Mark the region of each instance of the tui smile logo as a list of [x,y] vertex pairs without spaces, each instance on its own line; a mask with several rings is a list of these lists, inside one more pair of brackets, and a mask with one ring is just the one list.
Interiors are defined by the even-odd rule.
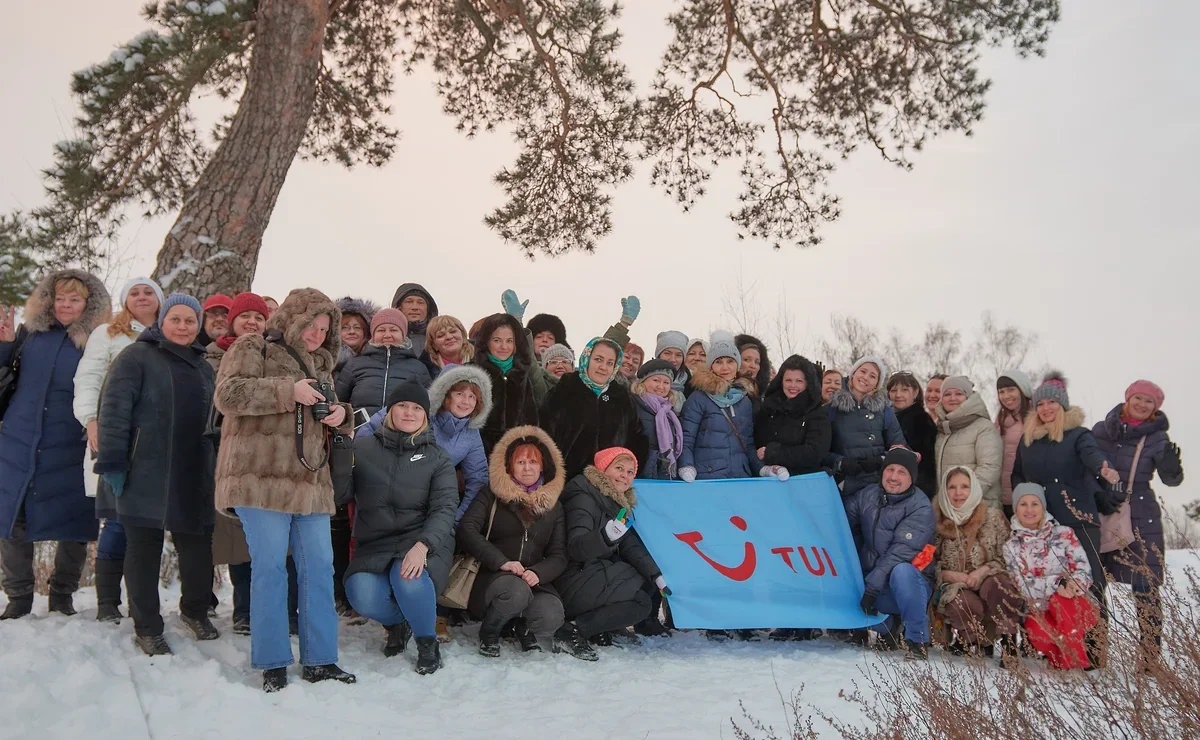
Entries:
[[[748,581],[754,574],[758,565],[757,551],[754,542],[745,541],[743,561],[734,567],[720,563],[701,550],[699,544],[705,539],[698,530],[684,533],[675,533],[675,538],[686,544],[710,566],[724,577],[737,582]],[[779,556],[792,573],[799,573],[792,560],[792,552],[798,553],[805,568],[811,575],[818,577],[826,575],[837,578],[838,574],[827,549],[822,547],[786,546],[770,548],[770,552]],[[743,532],[748,530],[748,523],[741,516],[732,516],[729,520],[732,525]],[[812,564],[810,561],[807,550],[812,551]]]

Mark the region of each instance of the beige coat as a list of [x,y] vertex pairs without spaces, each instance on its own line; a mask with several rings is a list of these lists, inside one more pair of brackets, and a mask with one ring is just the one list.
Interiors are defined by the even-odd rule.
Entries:
[[[328,466],[312,473],[298,461],[295,446],[295,414],[294,385],[307,376],[283,346],[256,334],[240,337],[221,358],[214,403],[224,416],[221,445],[216,468],[216,505],[219,510],[250,507],[295,514],[334,513],[333,489]],[[314,289],[295,289],[270,319],[267,334],[278,333],[304,360],[310,374],[322,382],[332,384],[332,371],[339,346],[340,311],[325,295]],[[317,423],[305,408],[303,444],[306,459],[315,465],[324,458],[327,426]],[[310,354],[306,350],[300,334],[321,314],[329,315],[331,328],[322,346]],[[344,404],[347,418],[339,431],[349,435],[352,425],[349,405]]]
[[936,406],[938,434],[935,444],[935,456],[937,464],[937,481],[943,481],[946,470],[959,465],[969,467],[974,473],[982,489],[984,500],[989,507],[1001,508],[1000,478],[1003,461],[1003,444],[980,393],[974,392],[955,411],[947,413],[941,403]]

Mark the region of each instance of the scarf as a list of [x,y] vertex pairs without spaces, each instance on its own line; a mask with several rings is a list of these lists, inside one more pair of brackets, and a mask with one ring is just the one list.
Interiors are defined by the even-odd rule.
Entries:
[[722,409],[732,407],[742,400],[746,395],[746,391],[740,387],[732,384],[725,394],[721,395],[715,395],[711,393],[706,394]]
[[536,480],[534,484],[527,486],[521,483],[514,478],[513,481],[521,490],[527,493],[530,493],[540,488],[543,484],[543,478],[539,475],[538,479]]
[[1143,424],[1146,420],[1142,420],[1127,418],[1124,416],[1120,417],[1121,422],[1131,427],[1137,427]]
[[615,368],[619,370],[623,361],[623,351],[614,341],[601,337],[596,337],[589,341],[585,346],[580,355],[578,368],[577,372],[581,380],[597,397],[603,394],[609,387],[613,379],[601,384],[591,379],[588,375],[588,369],[590,365],[590,358],[594,348],[597,344],[602,342],[616,350]]
[[[983,497],[982,489],[971,469],[964,466],[953,466],[943,475],[942,483],[935,497],[935,501],[942,513],[956,525],[960,527],[968,521],[982,501]],[[968,497],[961,507],[954,507],[947,495],[946,486],[949,478],[954,472],[964,471],[969,477],[971,490]]]
[[219,348],[224,351],[228,351],[237,338],[232,335],[223,335],[216,340],[216,343]]
[[676,467],[676,462],[683,450],[683,435],[679,418],[675,413],[670,399],[648,393],[644,393],[641,398],[655,415],[655,429],[658,440],[660,455],[666,458],[669,462],[669,472],[674,478]]
[[488,359],[497,367],[501,370],[503,374],[507,374],[513,367],[515,358],[515,354],[505,360],[501,360],[497,358],[489,352],[487,355]]

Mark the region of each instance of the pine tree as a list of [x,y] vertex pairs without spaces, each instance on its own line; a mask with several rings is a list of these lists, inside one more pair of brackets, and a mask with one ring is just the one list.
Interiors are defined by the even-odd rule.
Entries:
[[[199,295],[245,289],[253,278],[261,241],[289,167],[296,155],[350,166],[387,164],[399,132],[388,125],[394,71],[432,65],[445,110],[467,137],[505,124],[520,145],[520,154],[494,178],[508,199],[484,220],[529,256],[591,250],[611,228],[611,195],[640,158],[649,162],[652,181],[687,210],[697,204],[716,165],[733,162],[745,183],[731,218],[742,236],[803,246],[819,243],[819,227],[838,216],[838,199],[826,186],[835,161],[864,144],[904,169],[929,138],[945,132],[969,132],[982,115],[988,82],[978,70],[981,48],[1009,43],[1019,55],[1041,55],[1060,0],[677,0],[668,20],[674,34],[647,95],[639,96],[620,57],[619,4],[592,0],[167,0],[147,4],[142,12],[152,27],[73,79],[79,136],[55,146],[54,165],[45,171],[47,204],[17,215],[24,253],[42,255],[48,262],[90,266],[101,258],[130,213],[179,213],[158,257],[156,275],[167,289],[187,289]],[[230,111],[208,135],[199,132],[192,101],[211,94],[229,102]]]
[[40,265],[26,253],[28,235],[23,233],[23,227],[18,220],[5,216],[0,216],[0,307],[18,306],[24,303],[35,286],[35,273]]

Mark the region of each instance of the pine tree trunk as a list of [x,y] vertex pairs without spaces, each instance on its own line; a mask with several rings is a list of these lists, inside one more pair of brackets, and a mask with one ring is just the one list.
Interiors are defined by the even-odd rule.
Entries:
[[249,289],[254,277],[263,235],[292,162],[304,138],[313,106],[325,32],[329,16],[328,0],[261,0],[257,11],[254,43],[246,87],[227,135],[191,191],[158,256],[154,276],[166,291],[185,291],[201,299],[218,292],[231,294]]

